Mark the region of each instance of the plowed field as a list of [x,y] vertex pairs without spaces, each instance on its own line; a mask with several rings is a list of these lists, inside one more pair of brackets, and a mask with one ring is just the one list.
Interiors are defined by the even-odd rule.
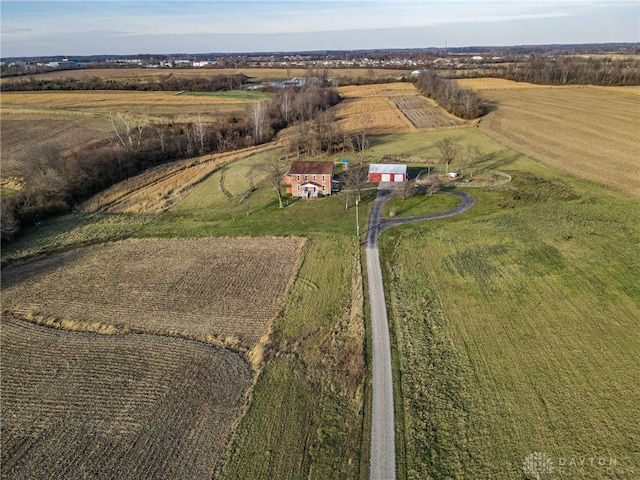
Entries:
[[419,96],[410,96],[408,97],[392,97],[391,100],[402,112],[416,128],[427,128],[450,127],[462,125],[466,122],[446,113],[439,106],[429,103],[426,98]]
[[3,309],[37,319],[54,318],[72,325],[114,325],[121,331],[179,335],[206,340],[215,339],[249,349],[260,339],[268,323],[278,312],[296,265],[304,241],[300,239],[283,239],[253,238],[229,240],[230,239],[203,239],[126,241],[74,250],[43,260],[3,270]]
[[489,103],[490,111],[480,122],[480,129],[503,144],[530,157],[564,172],[599,183],[636,197],[640,197],[640,143],[637,136],[640,131],[640,96],[629,94],[627,90],[614,91],[596,88],[537,88],[490,90],[480,92],[481,97]]
[[34,324],[2,314],[2,391],[2,479],[198,479],[211,478],[222,458],[234,425],[244,406],[245,395],[252,382],[252,369],[241,354],[198,342],[152,335],[105,335],[57,330]]
[[77,249],[23,265],[5,268],[2,273],[2,356],[1,360],[2,442],[2,478],[189,479],[211,478],[223,459],[226,446],[243,407],[254,375],[248,359],[260,361],[260,353],[242,354],[259,342],[279,311],[300,259],[303,238],[259,238],[163,240],[131,240]]
[[336,108],[336,117],[346,132],[353,133],[365,129],[368,134],[393,134],[414,132],[418,129],[427,128],[452,128],[466,123],[449,114],[432,101],[420,96],[412,83],[397,83],[340,87],[339,92],[343,100]]

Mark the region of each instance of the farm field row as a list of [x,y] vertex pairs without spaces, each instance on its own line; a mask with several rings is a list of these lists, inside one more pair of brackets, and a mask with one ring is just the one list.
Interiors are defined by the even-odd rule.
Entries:
[[2,478],[172,478],[195,479],[211,478],[220,464],[235,424],[242,412],[246,394],[252,383],[254,373],[242,354],[198,342],[152,335],[102,335],[53,329],[27,322],[4,312],[2,316],[2,360],[0,367],[2,382]]
[[491,110],[480,122],[480,129],[504,144],[560,171],[605,185],[640,199],[640,173],[638,166],[640,147],[637,136],[640,129],[640,97],[621,92],[596,88],[565,88],[539,89],[481,91],[482,98],[488,102]]
[[[191,78],[204,77],[209,78],[216,75],[246,75],[255,83],[282,80],[298,77],[305,77],[308,73],[308,69],[300,68],[227,68],[205,69],[175,69],[127,68],[125,69],[93,69],[71,70],[51,72],[34,75],[34,79],[85,78],[98,78],[114,80],[124,80],[137,81],[152,80],[159,77],[165,77],[170,74],[179,78]],[[401,77],[409,74],[410,70],[374,69],[357,69],[329,69],[329,75],[333,78],[372,78]],[[20,78],[3,78],[0,82],[20,81]]]
[[16,314],[44,321],[50,318],[71,325],[114,325],[125,332],[139,332],[176,335],[230,345],[247,351],[257,343],[271,320],[278,312],[298,263],[304,240],[292,238],[288,239],[253,238],[230,241],[224,239],[164,240],[125,241],[72,250],[52,257],[3,270],[3,308]]
[[451,116],[442,109],[425,98],[419,95],[413,83],[399,82],[395,83],[340,87],[338,90],[343,100],[335,109],[336,118],[347,133],[356,133],[364,130],[370,135],[410,133],[422,128],[446,128],[464,125],[464,121]]
[[430,103],[426,98],[418,96],[413,96],[409,97],[393,97],[392,101],[411,122],[417,129],[428,128],[452,127],[463,125],[464,121],[446,113],[441,107]]

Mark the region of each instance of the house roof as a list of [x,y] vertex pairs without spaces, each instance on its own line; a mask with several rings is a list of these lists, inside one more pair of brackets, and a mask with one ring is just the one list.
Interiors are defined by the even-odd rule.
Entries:
[[369,173],[377,173],[400,174],[407,174],[407,165],[401,164],[369,164]]
[[326,174],[334,174],[334,163],[326,161],[327,162],[313,161],[292,161],[291,167],[289,171],[289,175],[307,174]]

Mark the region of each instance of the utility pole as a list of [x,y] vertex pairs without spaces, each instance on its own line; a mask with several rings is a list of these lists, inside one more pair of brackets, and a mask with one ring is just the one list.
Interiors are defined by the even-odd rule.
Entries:
[[356,229],[357,237],[359,238],[360,227],[359,226],[359,215],[358,213],[359,199],[356,199],[355,206],[356,204]]

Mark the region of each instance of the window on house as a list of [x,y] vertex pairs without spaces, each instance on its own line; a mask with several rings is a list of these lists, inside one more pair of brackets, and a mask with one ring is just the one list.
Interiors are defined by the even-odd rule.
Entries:
[[313,175],[313,180],[315,183],[316,179],[316,175]]
[[322,181],[324,184],[325,180],[325,175],[322,175]]
[[304,175],[304,181],[307,182],[308,180],[308,175]]
[[300,191],[301,187],[299,183],[297,186],[297,190]]
[[326,189],[325,185],[322,185],[322,191],[325,192],[326,190]]
[[300,179],[300,175],[298,175],[300,174],[296,175],[296,179],[299,183]]

